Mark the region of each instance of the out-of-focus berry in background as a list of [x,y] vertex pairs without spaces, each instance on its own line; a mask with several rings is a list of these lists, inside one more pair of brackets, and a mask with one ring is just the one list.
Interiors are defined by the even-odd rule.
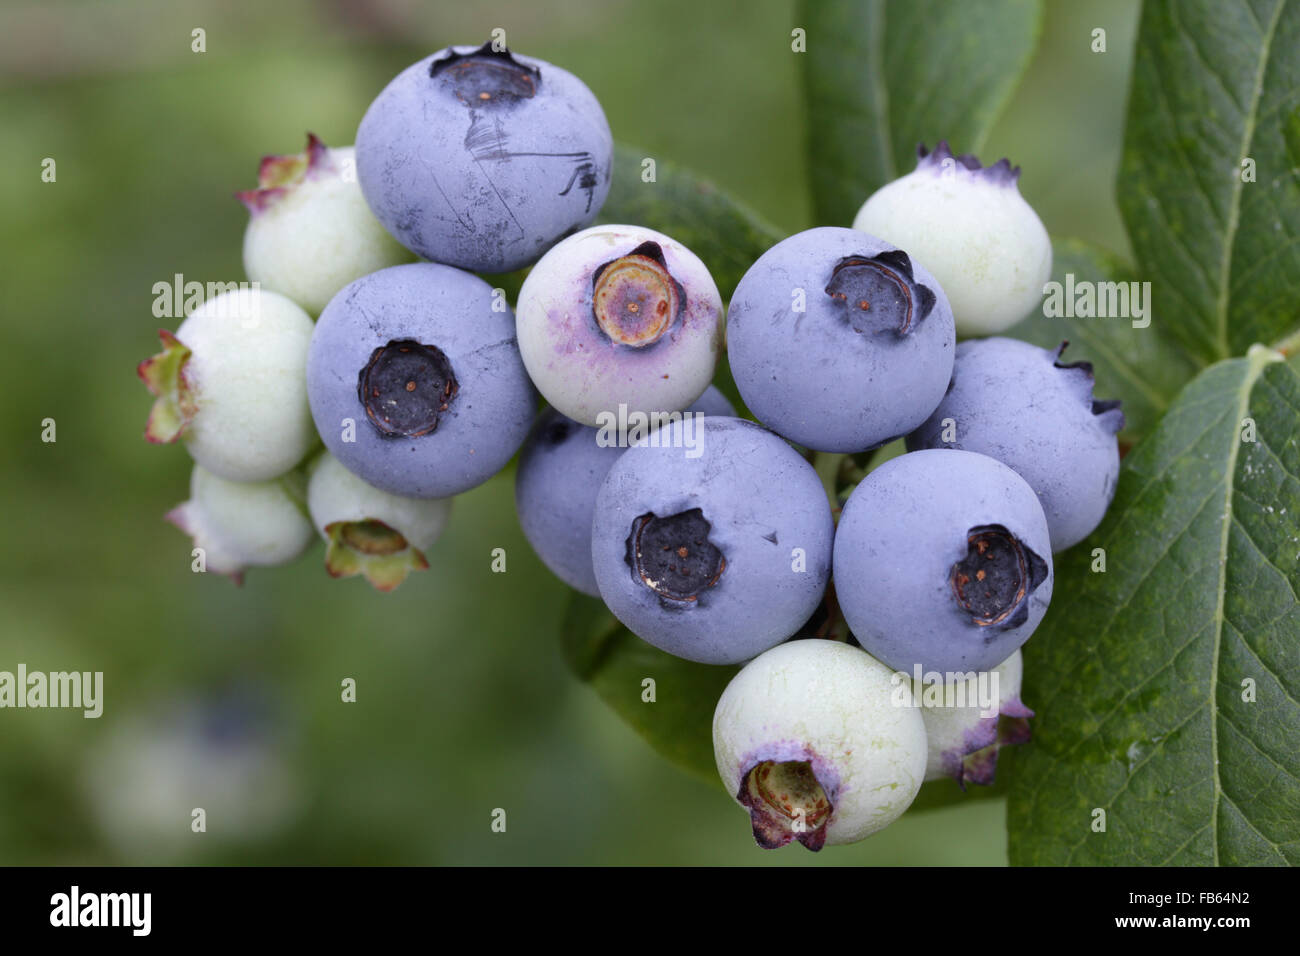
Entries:
[[[533,556],[513,515],[513,467],[457,500],[448,531],[428,555],[431,566],[388,595],[325,575],[319,545],[296,565],[249,571],[244,586],[190,571],[189,543],[162,515],[188,496],[189,456],[142,440],[150,398],[135,378],[135,364],[156,350],[157,330],[180,322],[151,314],[157,281],[239,281],[246,211],[231,193],[254,186],[260,156],[298,151],[308,129],[332,145],[350,145],[366,105],[400,69],[446,44],[482,43],[499,26],[518,51],[557,63],[582,78],[601,100],[616,139],[705,174],[790,233],[810,226],[797,55],[789,50],[794,4],[777,0],[701,4],[692,0],[478,3],[118,0],[112,3],[17,0],[0,7],[0,257],[3,267],[0,428],[4,545],[0,550],[0,669],[104,671],[104,716],[88,721],[76,710],[0,710],[0,864],[117,863],[543,863],[952,864],[1005,862],[1003,802],[911,813],[869,841],[819,854],[761,852],[717,780],[696,780],[662,760],[565,669],[555,635],[568,592]],[[1026,169],[1019,186],[1052,232],[1126,248],[1112,196],[1137,8],[1124,0],[1048,5],[1039,54],[980,158],[1007,156]],[[1105,27],[1109,53],[1090,53],[1090,30]],[[191,833],[191,804],[207,810],[207,833]],[[507,573],[491,573],[492,549],[506,549]],[[341,703],[343,679],[356,680],[357,703]],[[44,418],[56,420],[57,442],[40,441]],[[57,182],[41,182],[45,158],[57,161]],[[206,53],[191,52],[196,28],[205,30]],[[506,832],[491,829],[495,809],[505,810]]]

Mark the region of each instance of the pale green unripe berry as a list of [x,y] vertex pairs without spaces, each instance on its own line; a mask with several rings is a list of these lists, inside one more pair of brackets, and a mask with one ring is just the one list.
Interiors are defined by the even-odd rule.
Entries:
[[451,499],[416,499],[394,495],[371,486],[351,472],[327,451],[311,465],[307,499],[312,521],[327,542],[326,567],[332,576],[343,577],[361,574],[378,590],[389,591],[397,587],[411,571],[429,567],[424,552],[436,542],[444,528],[451,509]]
[[1023,668],[1021,651],[1017,651],[991,671],[984,673],[972,672],[960,679],[941,679],[952,675],[924,675],[920,687],[911,679],[905,682],[915,702],[920,702],[928,740],[926,782],[950,776],[961,784],[974,783],[987,785],[993,783],[999,747],[1029,740],[1028,718],[1034,715],[1019,699]]
[[[90,813],[113,848],[131,862],[177,862],[212,849],[208,841],[224,846],[261,845],[301,812],[307,792],[290,766],[288,746],[276,725],[264,726],[261,720],[241,714],[237,700],[192,700],[114,715],[86,758],[83,775]],[[208,829],[198,833],[193,827],[200,807]]]
[[315,538],[314,530],[305,513],[301,472],[292,472],[282,478],[260,482],[231,482],[195,465],[191,477],[190,498],[167,514],[167,518],[192,537],[194,547],[203,550],[206,571],[232,575],[239,581],[246,567],[284,564],[299,556]]
[[316,316],[339,290],[357,278],[393,265],[411,261],[412,255],[387,233],[366,204],[356,178],[353,147],[327,148],[312,135],[305,153],[265,158],[259,173],[259,188],[238,194],[252,213],[244,237],[243,262],[248,278],[291,299]]
[[165,350],[140,364],[137,372],[156,398],[145,434],[153,442],[182,441],[198,465],[231,481],[262,481],[277,477],[294,468],[318,441],[307,400],[306,360],[314,325],[309,315],[283,295],[254,288],[242,288],[208,299],[183,321],[176,333],[160,332]]
[[1019,167],[1012,169],[1006,159],[984,169],[973,156],[953,156],[945,142],[940,142],[932,154],[922,147],[916,170],[880,188],[862,205],[852,226],[896,245],[918,260],[937,278],[951,306],[959,337],[993,335],[1012,327],[1038,305],[1052,270],[1052,251],[1046,227],[1018,190]]
[[714,714],[713,735],[717,766],[726,790],[750,812],[756,841],[769,849],[797,840],[809,849],[858,841],[890,824],[910,805],[924,780],[927,746],[921,711],[906,694],[896,694],[892,671],[858,648],[835,641],[808,639],[778,645],[747,664],[724,690]]

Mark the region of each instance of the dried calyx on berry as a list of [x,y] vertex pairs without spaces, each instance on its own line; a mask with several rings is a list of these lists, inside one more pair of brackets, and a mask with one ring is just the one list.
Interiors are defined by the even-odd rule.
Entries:
[[356,178],[353,147],[330,148],[311,133],[303,153],[265,156],[259,167],[257,188],[235,193],[251,214],[244,236],[243,257],[246,274],[264,288],[283,294],[314,315],[319,315],[331,298],[351,281],[389,266],[409,261],[411,257],[385,230],[366,205]]
[[848,320],[856,332],[892,331],[901,336],[910,333],[915,325],[926,318],[934,307],[937,298],[932,290],[914,280],[911,262],[906,253],[899,250],[887,250],[875,256],[851,256],[843,258],[835,265],[826,293],[844,305],[848,313]]

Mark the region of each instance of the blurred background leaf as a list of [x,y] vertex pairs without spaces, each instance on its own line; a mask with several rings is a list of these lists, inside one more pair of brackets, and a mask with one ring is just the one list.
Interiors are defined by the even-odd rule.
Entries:
[[[713,755],[712,718],[718,697],[739,668],[701,664],[674,657],[639,639],[619,623],[600,600],[575,592],[571,597],[561,632],[565,655],[576,675],[595,689],[598,695],[663,757],[717,786],[719,780]],[[646,699],[651,688],[643,683],[652,680],[653,699]]]
[[864,201],[879,187],[915,168],[918,143],[933,149],[939,139],[947,140],[955,154],[979,152],[1034,54],[1043,14],[1039,0],[969,0],[958,5],[944,0],[864,0],[860,2],[802,1],[797,22],[806,29],[807,55],[803,57],[804,94],[808,115],[807,142],[816,219],[819,225],[848,226]]
[[[711,183],[660,158],[647,156],[636,149],[618,144],[615,151],[613,184],[599,220],[603,222],[639,224],[671,235],[703,260],[718,286],[724,302],[728,301],[741,277],[761,254],[784,237],[783,233]],[[653,160],[655,181],[643,181],[644,161]]]

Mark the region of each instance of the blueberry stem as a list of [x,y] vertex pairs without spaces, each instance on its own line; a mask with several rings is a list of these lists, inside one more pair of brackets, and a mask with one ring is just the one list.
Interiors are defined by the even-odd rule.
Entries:
[[874,461],[880,449],[878,448],[863,452],[834,456],[837,460],[832,488],[832,499],[842,508],[852,491],[872,470]]

